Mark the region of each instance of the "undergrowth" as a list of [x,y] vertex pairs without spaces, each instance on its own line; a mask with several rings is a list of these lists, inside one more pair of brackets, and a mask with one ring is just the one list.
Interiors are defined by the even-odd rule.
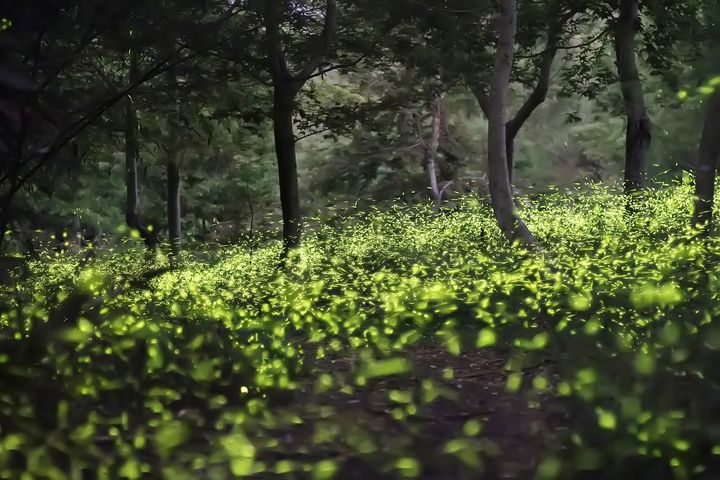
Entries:
[[[720,244],[715,238],[699,239],[690,231],[691,183],[686,182],[647,192],[629,208],[615,191],[602,187],[545,195],[532,200],[520,211],[542,246],[541,252],[509,247],[497,230],[489,207],[471,198],[436,216],[429,207],[402,207],[347,216],[307,233],[304,244],[283,260],[279,244],[225,248],[211,260],[186,260],[181,268],[166,271],[145,259],[141,249],[101,252],[88,263],[74,256],[50,255],[30,263],[30,278],[2,292],[0,323],[0,479],[169,478],[431,478],[441,464],[452,464],[453,479],[501,476],[502,460],[513,456],[484,435],[482,418],[471,418],[431,450],[419,450],[417,421],[436,403],[455,396],[442,381],[454,378],[450,367],[438,379],[420,375],[414,348],[438,346],[460,361],[470,352],[494,351],[505,359],[502,372],[505,394],[554,413],[552,429],[528,433],[546,438],[536,450],[531,475],[541,478],[709,478],[720,473],[720,372],[720,335],[717,267]],[[382,438],[337,410],[376,390],[386,396],[391,431]],[[347,359],[346,369],[327,369],[332,359]],[[285,442],[287,434],[302,438],[300,442]]]

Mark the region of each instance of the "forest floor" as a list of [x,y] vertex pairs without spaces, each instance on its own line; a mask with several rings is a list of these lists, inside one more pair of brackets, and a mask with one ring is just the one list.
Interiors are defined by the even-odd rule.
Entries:
[[[284,450],[291,451],[315,444],[312,437],[324,419],[315,417],[310,412],[300,413],[307,404],[331,410],[334,416],[330,419],[346,432],[359,425],[372,438],[380,452],[407,448],[424,464],[419,478],[428,480],[465,478],[458,468],[458,459],[442,455],[444,445],[462,435],[463,427],[470,419],[482,424],[479,447],[484,473],[481,478],[534,478],[544,445],[551,441],[553,433],[568,423],[553,413],[552,403],[555,399],[549,393],[536,395],[529,401],[527,396],[508,392],[506,386],[508,374],[504,368],[509,357],[499,350],[484,349],[465,352],[460,356],[453,356],[442,346],[425,345],[407,350],[404,356],[415,365],[414,375],[386,378],[355,389],[350,395],[332,391],[317,393],[314,389],[314,380],[324,372],[336,377],[352,372],[354,359],[340,355],[318,361],[297,394],[298,403],[293,408],[303,420],[303,427],[283,435]],[[401,422],[393,418],[393,409],[399,405],[389,400],[391,391],[417,391],[420,383],[429,379],[442,387],[445,395],[427,405],[418,407],[418,412]],[[334,457],[343,466],[337,478],[367,480],[397,477],[397,472],[385,476],[378,473],[377,465],[369,465],[353,453],[343,453],[343,448],[337,443],[324,452],[315,447],[312,454]],[[525,381],[539,374],[552,376],[550,362],[523,370]],[[453,371],[452,379],[446,376],[447,368]],[[474,462],[472,458],[464,457],[465,461]]]

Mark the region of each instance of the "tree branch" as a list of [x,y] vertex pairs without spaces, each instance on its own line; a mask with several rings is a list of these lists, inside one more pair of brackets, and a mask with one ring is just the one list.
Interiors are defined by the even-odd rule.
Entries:
[[549,87],[553,64],[557,53],[560,34],[563,24],[571,18],[571,14],[563,17],[557,22],[552,25],[548,30],[546,45],[539,70],[537,80],[534,89],[511,120],[507,124],[507,133],[510,138],[514,138],[520,129],[537,107],[541,105],[546,99]]
[[[593,44],[607,35],[611,31],[611,26],[609,26],[604,29],[597,35],[589,40],[575,45],[560,45],[554,48],[557,50],[572,50],[587,47]],[[516,55],[516,58],[523,59],[530,59],[545,55],[548,52],[546,48],[544,51],[526,55]]]
[[470,88],[471,92],[475,97],[481,110],[486,117],[488,116],[488,95],[486,89],[481,86],[478,82],[468,77],[466,81],[467,86]]
[[[165,60],[156,65],[133,82],[99,105],[95,109],[78,120],[68,127],[63,134],[58,135],[58,138],[27,172],[16,180],[6,195],[10,199],[22,186],[31,177],[63,148],[109,109],[139,86],[156,77],[171,68],[201,53],[195,52],[179,58],[172,62]],[[173,57],[185,49],[181,49],[173,54]],[[8,178],[7,176],[0,179],[0,183]]]
[[322,33],[318,45],[309,61],[305,65],[298,74],[293,76],[294,81],[305,83],[319,67],[321,63],[330,51],[337,27],[337,5],[336,0],[327,0],[325,20]]
[[279,80],[287,80],[292,78],[288,68],[283,49],[282,39],[280,29],[280,16],[278,10],[279,2],[275,1],[267,1],[263,17],[265,25],[268,54],[271,72],[274,79]]
[[300,136],[295,136],[295,141],[296,143],[304,139],[312,137],[328,131],[331,131],[333,129],[330,127],[326,127],[324,128],[318,129],[305,134]]
[[327,67],[321,69],[314,74],[312,74],[307,78],[310,79],[315,78],[323,75],[331,71],[340,70],[354,67],[370,56],[376,49],[380,43],[385,37],[388,34],[394,29],[397,24],[396,22],[392,22],[384,28],[382,32],[375,40],[370,48],[358,57],[351,61],[344,63],[335,65],[333,64],[328,64]]

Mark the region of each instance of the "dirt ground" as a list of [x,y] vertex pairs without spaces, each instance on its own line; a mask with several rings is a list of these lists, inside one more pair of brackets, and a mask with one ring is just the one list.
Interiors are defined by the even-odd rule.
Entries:
[[[534,478],[537,465],[555,430],[562,422],[552,416],[552,409],[546,408],[553,397],[547,394],[525,396],[524,392],[511,393],[506,390],[507,373],[504,369],[508,359],[507,354],[489,349],[466,352],[456,358],[440,346],[423,346],[407,351],[404,355],[416,366],[412,375],[393,377],[355,388],[350,394],[332,390],[317,394],[314,383],[320,373],[328,373],[337,378],[350,371],[353,360],[342,356],[317,362],[295,398],[296,404],[289,410],[302,419],[302,424],[275,434],[280,440],[278,458],[290,458],[305,461],[335,460],[340,469],[335,478],[364,480],[402,478],[400,471],[382,465],[384,457],[389,462],[401,455],[412,457],[423,463],[418,478],[430,480],[453,479],[517,479]],[[445,394],[425,406],[419,401],[417,411],[400,422],[393,418],[393,410],[399,406],[388,398],[391,390],[416,391],[425,378],[445,389]],[[443,454],[444,447],[449,441],[463,436],[463,426],[470,420],[478,421],[482,426],[481,434],[471,437],[482,465],[480,470],[469,468],[456,456]],[[346,440],[362,431],[362,437],[371,439],[374,449],[366,455],[360,454]],[[523,371],[526,386],[540,371],[549,374],[547,365],[539,365]],[[326,439],[319,439],[318,432],[326,431],[329,424],[333,433]],[[454,371],[453,378],[449,379],[442,374],[448,367]]]

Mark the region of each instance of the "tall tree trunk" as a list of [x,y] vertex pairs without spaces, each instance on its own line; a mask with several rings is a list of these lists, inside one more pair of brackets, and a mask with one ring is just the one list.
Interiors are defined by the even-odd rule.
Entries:
[[625,171],[624,180],[625,192],[629,194],[638,191],[645,187],[647,155],[651,140],[651,126],[644,100],[641,81],[637,66],[635,50],[635,35],[636,27],[639,21],[639,0],[619,0],[620,13],[615,26],[615,42],[616,64],[624,102],[627,120],[626,131],[625,160]]
[[712,234],[712,226],[715,180],[718,162],[720,155],[720,90],[716,90],[710,99],[708,103],[704,126],[701,140],[695,178],[696,183],[695,188],[696,201],[693,219],[693,226],[702,229],[706,235]]
[[509,178],[506,148],[506,104],[514,53],[514,45],[516,30],[517,12],[516,0],[501,0],[501,13],[498,19],[498,35],[493,73],[491,81],[488,104],[488,176],[492,207],[501,230],[510,242],[518,241],[526,245],[534,244],[536,240],[516,213]]
[[172,256],[175,260],[179,259],[181,248],[181,188],[180,163],[176,153],[172,152],[169,156],[166,167],[167,171],[167,200],[168,222],[168,233]]
[[505,139],[506,161],[508,173],[508,181],[510,184],[511,192],[514,173],[514,154],[515,138],[517,135],[518,131],[511,129],[509,121],[506,125],[505,132],[506,137]]
[[286,248],[292,248],[299,245],[301,233],[300,226],[301,218],[295,142],[293,123],[293,105],[295,96],[292,85],[288,85],[281,81],[276,81],[274,88],[273,117],[275,146],[278,169],[281,203],[283,219],[283,240]]
[[[159,240],[156,231],[146,225],[140,217],[140,206],[138,172],[139,145],[138,136],[138,124],[137,113],[132,98],[128,95],[125,106],[125,137],[126,203],[125,216],[128,227],[138,231],[148,248],[153,249],[157,247]],[[131,83],[137,80],[138,72],[138,52],[133,49],[130,53],[130,66],[129,79]]]
[[[550,85],[552,69],[557,54],[560,37],[564,25],[576,12],[572,10],[561,15],[557,12],[558,17],[549,25],[544,49],[542,53],[535,86],[532,91],[512,118],[506,124],[506,148],[506,160],[509,180],[512,185],[514,170],[514,153],[515,139],[524,125],[538,107],[546,100]],[[469,77],[471,81],[467,82],[483,113],[488,117],[489,101],[487,91]]]
[[337,29],[337,0],[326,0],[325,19],[322,32],[309,60],[301,67],[298,73],[293,74],[287,64],[282,37],[281,24],[286,13],[286,2],[272,1],[265,2],[261,11],[264,18],[268,62],[273,82],[273,118],[275,146],[278,166],[279,182],[283,220],[283,240],[286,251],[298,245],[301,238],[301,218],[297,172],[297,166],[293,125],[294,102],[298,93],[305,84],[315,73],[330,50]]
[[175,71],[169,70],[168,77],[172,98],[175,104],[174,109],[169,118],[169,133],[168,144],[166,152],[167,194],[168,236],[171,249],[171,261],[177,264],[180,260],[182,239],[181,224],[181,178],[180,149],[179,138],[181,138],[180,124],[181,106],[179,88]]
[[9,205],[3,201],[0,205],[0,254],[2,254],[4,245],[5,237],[5,233],[8,227],[10,218]]
[[436,160],[443,128],[443,124],[445,116],[444,111],[444,98],[439,94],[433,101],[431,105],[432,114],[431,119],[431,136],[428,142],[425,143],[425,162],[430,188],[435,210],[439,211],[442,201],[442,194],[438,186]]

